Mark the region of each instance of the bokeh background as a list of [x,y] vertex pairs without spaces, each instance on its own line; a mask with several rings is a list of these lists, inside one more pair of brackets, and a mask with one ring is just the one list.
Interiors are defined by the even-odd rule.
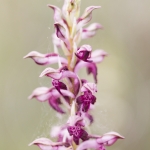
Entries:
[[[93,39],[83,41],[84,44],[91,44],[94,49],[100,48],[110,53],[104,62],[98,65],[99,70],[98,75],[99,84],[98,85],[98,97],[96,107],[93,113],[95,117],[95,122],[91,128],[94,134],[102,134],[114,130],[125,136],[126,140],[121,140],[107,150],[150,150],[150,60],[150,1],[148,0],[82,0],[82,12],[87,6],[94,5],[101,5],[102,8],[94,11],[92,22],[99,22],[103,25],[104,29],[100,31]],[[0,0],[0,150],[38,150],[36,146],[27,147],[29,143],[36,138],[41,136],[48,137],[51,129],[54,125],[61,125],[67,117],[61,118],[50,109],[47,103],[42,104],[35,100],[28,100],[27,98],[36,87],[43,86],[50,86],[50,80],[38,77],[40,73],[45,67],[37,66],[30,59],[24,60],[21,58],[33,49],[42,53],[52,52],[53,48],[51,40],[51,35],[53,32],[53,12],[45,5],[50,3],[61,7],[64,0]],[[85,69],[79,74],[85,78]],[[91,76],[88,80],[92,80]]]

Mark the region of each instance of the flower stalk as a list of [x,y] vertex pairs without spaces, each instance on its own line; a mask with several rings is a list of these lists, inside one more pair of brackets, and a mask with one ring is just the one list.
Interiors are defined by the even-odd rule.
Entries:
[[[85,28],[92,18],[92,14],[93,10],[100,8],[100,6],[93,6],[87,7],[82,15],[80,17],[80,0],[64,0],[64,4],[62,9],[50,4],[47,6],[54,11],[54,23],[55,33],[52,35],[54,47],[54,53],[42,54],[38,52],[32,51],[23,58],[29,58],[33,59],[36,64],[44,66],[45,65],[50,65],[58,62],[58,68],[55,69],[50,67],[46,68],[41,74],[40,77],[46,76],[51,79],[52,83],[52,87],[40,87],[35,89],[29,97],[29,99],[35,98],[40,102],[45,102],[47,101],[51,108],[55,110],[56,112],[61,114],[68,113],[68,121],[64,125],[57,127],[53,128],[51,133],[51,137],[56,139],[54,142],[47,138],[39,138],[33,141],[30,145],[36,145],[42,150],[86,150],[90,149],[101,150],[105,150],[105,146],[110,146],[115,143],[119,139],[125,138],[116,132],[109,132],[101,136],[92,134],[87,130],[94,121],[93,117],[90,113],[91,108],[96,102],[96,98],[95,94],[97,91],[96,82],[97,84],[97,64],[102,62],[107,54],[106,52],[100,49],[94,51],[91,46],[87,44],[83,45],[79,45],[81,40],[93,37],[96,34],[97,30],[103,27],[98,23],[94,23]],[[87,74],[93,74],[94,79],[93,83],[89,82],[85,79],[81,79],[77,74],[79,70],[83,68],[83,67],[87,69]],[[65,56],[66,57],[59,56],[59,51],[63,51]],[[60,106],[62,105],[66,106],[65,110]]]

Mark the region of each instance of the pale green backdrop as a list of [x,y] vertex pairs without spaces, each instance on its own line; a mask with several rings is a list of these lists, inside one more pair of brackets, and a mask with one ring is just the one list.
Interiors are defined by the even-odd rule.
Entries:
[[[91,44],[93,49],[102,48],[110,54],[101,65],[99,64],[98,78],[99,82],[98,86],[97,103],[93,114],[95,117],[95,122],[92,127],[93,134],[101,134],[113,130],[118,132],[126,137],[126,139],[118,142],[107,150],[150,150],[150,60],[150,0],[82,0],[82,12],[87,6],[94,5],[102,5],[101,9],[94,11],[92,22],[99,22],[103,25],[104,29],[100,31],[93,39],[83,41],[84,44]],[[28,100],[27,98],[34,88],[41,86],[50,86],[50,80],[38,77],[40,73],[45,67],[37,66],[30,60],[22,60],[23,56],[29,52],[35,50],[43,53],[52,52],[53,48],[51,40],[51,34],[53,31],[53,12],[45,4],[51,3],[61,7],[63,0],[0,0],[0,150],[38,150],[37,146],[28,147],[27,145],[33,140],[38,137],[44,136],[49,137],[51,126],[63,124],[66,119],[61,119],[48,107],[47,103],[42,104],[35,100]],[[81,71],[80,75],[85,78],[85,71]],[[90,76],[88,80],[93,80]]]

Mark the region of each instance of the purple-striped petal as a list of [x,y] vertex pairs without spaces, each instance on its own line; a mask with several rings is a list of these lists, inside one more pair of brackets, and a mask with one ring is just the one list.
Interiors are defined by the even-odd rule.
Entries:
[[48,67],[50,68],[46,68],[40,75],[40,77],[47,76],[52,78],[58,80],[62,78],[62,72],[59,72],[61,71]]
[[50,106],[55,110],[58,112],[63,114],[64,113],[65,113],[63,110],[59,105],[61,103],[59,98],[55,97],[56,96],[51,96],[48,101]]
[[66,26],[62,23],[56,23],[54,24],[55,30],[55,32],[58,38],[62,40],[65,44],[65,45],[68,49],[69,51],[70,49],[70,44],[68,40],[68,37],[69,33],[67,32],[69,32]]
[[66,143],[60,142],[53,142],[50,140],[46,138],[40,138],[33,141],[33,142],[29,144],[29,146],[33,145],[37,145],[41,150],[58,150],[58,147],[60,147],[64,145]]
[[36,88],[28,98],[30,99],[35,98],[41,102],[43,102],[47,100],[49,100],[47,99],[51,96],[51,92],[50,91],[52,90],[46,87],[38,87],[40,88]]
[[97,92],[97,87],[95,83],[88,83],[90,82],[83,84],[83,86],[81,88],[81,92],[86,92],[91,91],[89,92],[93,93]]
[[56,6],[50,4],[46,5],[51,8],[52,10],[53,8],[54,14],[54,21],[57,22],[63,21],[61,12],[60,8],[59,8]]
[[103,50],[96,50],[92,52],[91,55],[91,59],[89,60],[91,60],[95,63],[99,63],[103,61],[104,59],[108,54]]
[[35,89],[29,97],[29,99],[36,98],[38,101],[43,102],[47,101],[47,99],[51,107],[55,110],[60,113],[64,113],[64,112],[60,106],[62,104],[60,100],[61,94],[64,98],[64,100],[65,98],[68,103],[70,97],[71,98],[75,98],[74,94],[69,91],[64,89],[60,89],[60,93],[53,87],[49,89],[49,88],[44,87],[40,87],[40,88]]
[[115,132],[109,132],[105,134],[101,137],[97,139],[97,143],[99,144],[103,144],[107,146],[111,146],[113,144],[119,139],[124,139],[124,137],[119,134]]
[[82,39],[85,39],[93,37],[96,33],[97,30],[102,28],[102,26],[98,23],[94,23],[92,24],[88,27],[83,29],[82,34]]
[[92,18],[92,12],[95,8],[96,9],[100,8],[100,6],[89,6],[91,7],[87,7],[82,16],[77,20],[78,24],[78,29],[79,29],[86,25]]
[[35,62],[36,63],[39,65],[46,65],[51,64],[58,63],[58,61],[59,59],[62,64],[67,64],[67,60],[65,58],[57,56],[59,55],[54,53],[42,54],[41,53],[34,51],[33,51],[29,53],[25,56],[23,57],[26,58],[32,58]]

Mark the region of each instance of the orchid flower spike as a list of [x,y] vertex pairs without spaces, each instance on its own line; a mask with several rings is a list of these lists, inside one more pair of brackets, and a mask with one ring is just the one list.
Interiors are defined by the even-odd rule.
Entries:
[[[81,0],[64,0],[64,5],[63,3],[62,9],[50,4],[46,5],[55,12],[53,16],[54,20],[54,32],[52,35],[52,39],[54,46],[54,53],[49,53],[43,54],[36,51],[32,51],[27,54],[24,58],[30,58],[37,64],[42,66],[49,65],[58,64],[58,68],[53,68],[51,65],[44,69],[40,75],[40,77],[48,77],[48,78],[52,84],[51,87],[45,87],[45,86],[37,88],[33,91],[29,97],[29,99],[35,99],[40,103],[47,102],[50,107],[58,113],[62,115],[65,113],[68,114],[68,119],[65,124],[58,126],[52,127],[50,135],[54,140],[54,141],[44,137],[38,138],[29,144],[29,146],[34,145],[38,146],[42,150],[87,150],[91,149],[96,150],[106,150],[106,147],[112,145],[119,139],[123,139],[125,138],[116,132],[109,132],[102,135],[97,135],[89,133],[89,127],[94,121],[94,117],[91,113],[93,106],[96,102],[100,101],[96,97],[96,92],[98,92],[97,85],[97,81],[98,69],[97,65],[103,62],[105,57],[109,54],[101,49],[93,50],[91,45],[87,44],[80,45],[81,40],[90,38],[96,35],[97,31],[103,28],[101,24],[97,23],[93,23],[88,26],[92,18],[92,14],[94,10],[100,8],[100,6],[90,6],[86,8],[82,15],[80,15],[80,8]],[[85,79],[81,79],[78,73],[82,68],[86,69],[88,75],[92,74],[94,78],[94,82],[89,82],[85,76]],[[63,51],[64,55],[60,55]]]

